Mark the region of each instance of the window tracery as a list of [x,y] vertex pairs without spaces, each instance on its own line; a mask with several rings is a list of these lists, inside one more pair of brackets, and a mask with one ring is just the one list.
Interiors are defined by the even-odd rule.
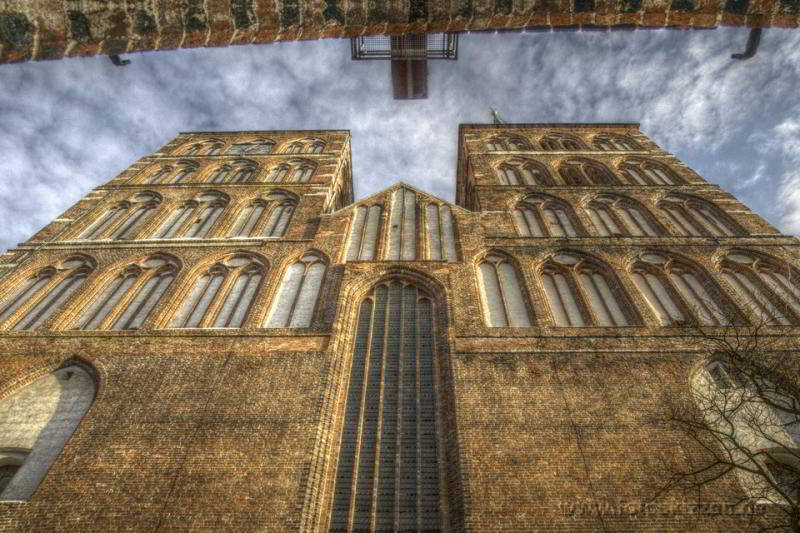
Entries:
[[798,322],[797,318],[800,314],[800,289],[797,284],[796,274],[775,259],[762,255],[741,250],[737,250],[727,254],[721,263],[722,274],[738,296],[738,301],[758,317],[759,323],[774,325],[790,325]]
[[156,234],[156,238],[161,239],[184,238],[204,238],[208,236],[215,223],[221,215],[228,203],[228,197],[222,193],[214,191],[207,191],[186,202],[173,212],[161,226]]
[[665,197],[658,205],[665,213],[681,235],[698,236],[732,236],[744,233],[739,226],[726,215],[715,205],[705,200],[691,196],[674,193]]
[[347,261],[354,261],[359,260],[370,261],[375,259],[379,245],[381,221],[383,209],[381,205],[374,205],[370,206],[359,206],[355,208],[350,232],[347,256]]
[[266,155],[271,153],[275,145],[274,141],[267,139],[257,139],[252,141],[232,144],[226,151],[227,154],[236,155]]
[[497,168],[498,179],[502,185],[511,185],[550,186],[554,184],[549,172],[543,164],[528,159],[514,158],[501,163]]
[[640,255],[637,261],[632,265],[631,274],[634,282],[660,323],[665,326],[698,323],[702,325],[713,326],[725,325],[735,321],[736,309],[722,294],[703,270],[673,256],[655,252],[647,252]]
[[508,257],[498,252],[491,252],[478,263],[479,282],[484,310],[485,321],[489,327],[526,327],[532,325],[531,319],[523,293],[523,285],[514,266]]
[[621,171],[628,179],[631,184],[638,185],[652,186],[675,185],[679,185],[684,183],[682,179],[672,170],[667,166],[662,163],[643,158],[629,158],[624,161],[620,167]]
[[68,258],[52,266],[42,269],[22,282],[18,290],[4,302],[0,308],[0,325],[15,330],[34,330],[40,327],[69,299],[81,288],[88,276],[95,268],[94,262],[84,256],[76,255]]
[[260,198],[253,201],[241,212],[230,234],[231,237],[253,237],[257,236],[268,237],[279,237],[284,235],[296,206],[296,201],[294,197],[283,191],[275,191],[264,198]]
[[398,188],[392,193],[390,206],[388,236],[388,245],[386,251],[386,260],[415,260],[417,256],[417,240],[418,236],[417,225],[417,197],[414,191],[403,188]]
[[[309,182],[315,170],[316,166],[313,162],[303,159],[296,159],[288,162],[279,164],[271,169],[267,178],[267,182],[282,182],[286,181],[294,183],[305,183]],[[290,178],[287,180],[287,175]]]
[[619,185],[617,178],[606,166],[599,162],[587,159],[579,158],[574,158],[564,161],[559,168],[559,172],[567,185],[585,186],[598,185]]
[[543,287],[555,325],[565,327],[601,326],[605,327],[630,325],[639,322],[626,296],[610,268],[598,260],[571,253],[559,252],[549,259],[540,270]]
[[444,204],[440,205],[433,203],[429,203],[425,209],[427,236],[427,259],[431,260],[453,262],[457,262],[456,244],[454,228],[455,222],[450,207]]
[[598,234],[602,236],[657,236],[663,234],[659,226],[650,213],[636,201],[620,195],[612,194],[602,194],[597,196],[589,202],[586,208]]
[[514,223],[519,234],[524,237],[575,237],[584,234],[582,227],[567,203],[553,197],[541,194],[531,194],[518,203],[513,212]]
[[139,329],[166,292],[175,278],[179,269],[177,261],[170,257],[162,254],[156,254],[146,259],[129,265],[110,281],[102,292],[88,308],[78,321],[77,328],[85,330],[105,329],[120,330],[134,330]]
[[489,151],[516,151],[531,150],[532,148],[530,142],[526,139],[522,137],[514,135],[508,135],[506,136],[497,136],[490,138],[487,142],[487,147]]
[[246,323],[266,276],[268,266],[266,261],[254,254],[242,253],[234,253],[215,263],[198,278],[180,310],[172,319],[170,328],[198,328],[219,327],[240,328]]
[[641,150],[641,147],[632,139],[626,135],[623,135],[611,133],[605,133],[594,136],[593,143],[597,149],[605,151],[630,151]]
[[139,228],[149,219],[159,206],[161,201],[160,195],[148,191],[136,195],[129,199],[119,203],[108,211],[79,235],[78,239],[83,240],[114,239],[127,239],[134,235]]
[[326,261],[316,252],[309,252],[286,269],[282,278],[266,324],[266,328],[307,328],[311,326],[313,316],[327,267]]
[[578,151],[587,150],[587,148],[583,142],[577,137],[569,134],[561,133],[551,133],[541,137],[540,144],[543,150],[550,151]]
[[157,171],[149,176],[146,180],[146,184],[172,184],[187,183],[197,170],[197,165],[189,161],[180,161],[173,166],[169,165],[163,166]]

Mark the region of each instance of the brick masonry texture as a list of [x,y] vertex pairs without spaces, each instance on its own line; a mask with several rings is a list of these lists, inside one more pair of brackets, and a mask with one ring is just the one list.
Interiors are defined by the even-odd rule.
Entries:
[[[330,515],[359,304],[378,281],[398,278],[422,286],[434,301],[437,415],[445,531],[755,531],[773,520],[773,510],[737,516],[720,507],[744,496],[736,477],[726,477],[705,489],[704,500],[715,505],[699,509],[675,495],[658,512],[632,512],[665,482],[660,461],[699,453],[677,435],[646,423],[665,395],[690,395],[690,377],[708,357],[693,327],[661,326],[629,277],[629,263],[645,249],[678,254],[706,268],[712,286],[727,287],[717,266],[723,254],[733,248],[765,253],[787,265],[797,265],[800,242],[780,233],[728,193],[705,180],[642,134],[636,124],[476,124],[460,126],[454,217],[457,261],[384,261],[391,196],[401,183],[353,205],[349,131],[186,132],[96,189],[30,239],[0,257],[0,298],[3,302],[26,277],[77,253],[90,257],[95,267],[82,288],[37,331],[15,331],[0,323],[0,399],[47,373],[78,361],[96,373],[98,396],[29,502],[0,501],[0,531],[327,531]],[[607,264],[627,296],[636,324],[628,327],[554,327],[538,271],[545,260],[562,250],[588,254]],[[167,327],[192,282],[215,260],[239,252],[256,253],[267,267],[265,281],[242,328],[171,329]],[[171,256],[179,267],[176,279],[138,331],[77,330],[74,323],[116,272],[155,253]],[[267,329],[262,326],[287,265],[313,249],[328,265],[310,328]],[[478,281],[477,263],[491,250],[507,254],[518,270],[531,327],[487,327]],[[598,236],[583,208],[587,199],[601,192],[623,194],[640,202],[669,233],[656,237]],[[531,192],[556,196],[572,207],[587,233],[577,238],[519,237],[511,215],[516,202]],[[714,203],[741,228],[728,237],[679,236],[657,204],[668,191],[690,194]],[[183,201],[210,189],[228,195],[227,208],[204,239],[158,240],[151,236],[164,217]],[[279,189],[296,198],[294,215],[283,237],[228,238],[237,215],[248,201]],[[81,233],[111,207],[145,190],[160,195],[158,211],[127,240],[79,240]],[[382,235],[375,260],[346,262],[346,249],[355,206],[384,205]],[[572,156],[603,162],[621,180],[618,185],[580,187],[564,184],[556,168]],[[541,151],[542,137],[553,132],[573,135],[590,147],[598,133],[623,134],[640,145],[636,150]],[[626,157],[646,157],[671,169],[684,183],[672,186],[636,186],[622,180],[620,166]],[[555,179],[551,186],[500,185],[497,174],[500,163],[522,158],[538,161]],[[250,159],[258,169],[249,183],[207,183],[216,165]],[[312,161],[315,170],[308,183],[268,182],[272,167],[298,159]],[[180,161],[195,163],[198,170],[182,184],[147,183],[160,167]],[[772,326],[762,330],[779,348],[796,349],[798,326]],[[270,154],[228,155],[230,145],[259,139],[275,143]],[[529,149],[487,151],[488,140],[508,134],[532,144]],[[322,153],[286,154],[293,141],[313,139],[326,143]],[[219,155],[187,155],[198,142],[219,145]],[[425,203],[447,203],[410,188],[417,195],[420,235]],[[424,238],[419,237],[417,258],[424,258]]]
[[6,0],[0,4],[0,63],[102,54],[119,54],[140,51],[329,38],[343,38],[366,35],[529,29],[536,30],[589,28],[604,29],[645,27],[710,28],[721,26],[778,27],[797,27],[800,5],[797,0],[424,0],[377,2],[370,0],[221,0],[217,1],[187,0],[181,2],[169,0],[95,2],[80,0]]

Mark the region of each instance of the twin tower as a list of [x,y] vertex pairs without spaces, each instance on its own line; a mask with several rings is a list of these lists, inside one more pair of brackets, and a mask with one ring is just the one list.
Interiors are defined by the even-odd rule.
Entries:
[[[0,256],[0,531],[459,531],[736,529],[737,516],[618,512],[622,503],[646,500],[659,486],[658,460],[690,457],[696,451],[676,434],[646,424],[646,415],[662,395],[689,395],[691,378],[711,355],[698,349],[697,327],[726,329],[764,322],[763,335],[794,339],[800,320],[797,239],[782,235],[726,192],[704,180],[642,134],[636,124],[474,124],[459,128],[455,205],[402,183],[354,203],[349,131],[184,132],[88,195],[26,242]],[[713,499],[735,502],[743,493],[734,476],[713,485]]]

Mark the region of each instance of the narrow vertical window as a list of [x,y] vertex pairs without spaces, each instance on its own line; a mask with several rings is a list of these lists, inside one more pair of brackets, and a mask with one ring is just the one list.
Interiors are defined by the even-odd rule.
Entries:
[[559,171],[565,182],[569,185],[585,186],[590,185],[617,185],[617,179],[609,169],[599,162],[586,159],[570,159],[561,164]]
[[451,210],[448,206],[444,205],[429,204],[426,209],[427,241],[428,259],[433,260],[442,260],[450,262],[456,262],[455,241],[453,229],[453,223]]
[[197,167],[192,164],[186,162],[182,162],[178,164],[177,168],[168,179],[168,183],[173,184],[187,183],[197,170]]
[[354,215],[353,222],[351,226],[347,257],[348,261],[362,260],[366,261],[370,261],[375,259],[378,246],[378,241],[380,234],[380,229],[382,210],[381,205],[375,205],[371,206],[360,206],[354,210]]
[[534,186],[539,185],[543,186],[554,185],[549,173],[543,165],[535,161],[522,158],[514,158],[503,162],[497,169],[498,181],[503,185],[511,185],[515,186],[520,185]]
[[212,232],[212,228],[221,215],[228,203],[228,197],[220,192],[210,191],[201,194],[186,203],[171,214],[156,233],[157,238],[165,239],[176,238],[205,238]]
[[697,198],[673,193],[664,198],[658,205],[666,213],[680,234],[695,236],[707,235],[716,236],[731,236],[743,233],[742,229],[725,215],[718,207],[707,201]]
[[130,207],[129,202],[122,202],[108,211],[94,223],[87,228],[78,238],[82,240],[89,240],[102,238],[107,229],[122,219]]
[[130,330],[139,329],[170,286],[176,275],[178,269],[177,262],[168,256],[156,255],[145,260],[127,267],[116,277],[112,280],[79,319],[77,328],[86,330],[101,329]]
[[626,159],[620,167],[621,171],[628,179],[631,184],[659,186],[682,184],[683,182],[674,171],[662,163],[647,159],[637,157]]
[[657,226],[645,209],[629,198],[612,194],[604,194],[596,197],[587,205],[587,211],[599,235],[604,236],[658,236]]
[[267,180],[269,182],[283,182],[287,175],[289,171],[289,166],[285,165],[280,165],[271,170]]
[[491,327],[526,327],[531,325],[531,319],[524,299],[522,286],[515,268],[505,256],[493,253],[488,255],[478,266],[480,286],[487,324]]
[[277,295],[274,299],[266,327],[271,328],[305,328],[310,327],[326,269],[326,264],[319,256],[313,253],[309,253],[287,268],[280,283]]
[[739,297],[738,301],[744,302],[744,306],[757,316],[758,323],[788,325],[798,322],[797,317],[800,310],[800,290],[787,276],[791,276],[791,271],[773,258],[760,254],[737,250],[727,255],[721,265],[724,276]]
[[231,237],[280,237],[284,235],[290,221],[296,205],[296,201],[284,192],[275,192],[262,199],[256,199],[241,211],[230,234]]
[[410,190],[399,188],[392,193],[389,223],[389,235],[387,253],[387,260],[416,260],[417,230],[416,194]]
[[0,306],[0,319],[6,327],[10,326],[14,330],[34,330],[39,328],[72,296],[81,288],[94,266],[88,259],[82,256],[73,256],[52,267],[47,267],[23,282],[20,289]]
[[161,197],[155,193],[145,192],[134,196],[131,200],[132,207],[129,210],[129,214],[124,221],[111,231],[110,238],[115,239],[128,239],[134,237],[139,229],[147,222],[157,209],[161,201]]
[[225,165],[213,170],[215,171],[211,174],[210,181],[212,183],[224,183],[227,179],[231,171],[231,166]]
[[238,253],[227,256],[213,265],[201,276],[196,280],[180,309],[169,324],[171,328],[243,327],[250,315],[255,301],[261,289],[267,270],[267,263],[260,257],[253,254]]
[[378,285],[360,304],[334,491],[331,524],[331,531],[441,531],[443,519],[441,501],[446,493],[439,480],[447,480],[450,476],[440,474],[438,427],[440,418],[438,402],[443,386],[435,384],[437,348],[433,318],[435,314],[432,301],[423,289],[396,279]]
[[566,203],[552,197],[537,194],[528,196],[516,206],[512,214],[518,233],[525,237],[562,237],[567,236],[574,237],[582,233],[582,229],[579,233],[580,225],[569,207]]
[[254,178],[256,173],[256,167],[251,164],[240,164],[236,170],[231,178],[231,183],[247,183],[252,182]]

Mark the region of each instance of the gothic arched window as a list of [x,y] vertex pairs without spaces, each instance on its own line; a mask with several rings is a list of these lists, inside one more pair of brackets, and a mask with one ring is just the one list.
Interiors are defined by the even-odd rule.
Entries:
[[330,531],[349,531],[352,523],[353,530],[400,531],[440,531],[443,520],[440,501],[447,493],[440,480],[446,481],[452,477],[440,473],[447,465],[440,463],[438,438],[442,416],[438,405],[443,385],[437,386],[437,345],[434,319],[437,314],[431,298],[424,289],[400,280],[391,280],[377,285],[360,304],[334,491]]
[[303,149],[303,144],[299,142],[294,142],[287,146],[287,147],[284,152],[288,154],[297,154],[302,153]]
[[162,183],[176,184],[185,183],[194,175],[197,170],[197,166],[191,162],[183,161],[179,161],[175,167],[175,169]]
[[209,191],[199,195],[195,198],[186,202],[172,213],[162,225],[156,235],[159,239],[182,238],[205,238],[209,233],[227,205],[228,197],[222,193],[214,191]]
[[545,151],[576,151],[587,150],[587,148],[583,142],[578,138],[572,135],[561,133],[550,133],[541,138],[540,144]]
[[267,262],[258,256],[247,253],[234,253],[213,264],[203,275],[198,278],[180,310],[172,319],[170,327],[174,328],[241,327],[247,320],[267,272]]
[[83,314],[77,324],[77,329],[90,330],[98,329],[131,330],[139,329],[174,280],[179,268],[177,261],[168,256],[157,254],[139,262],[127,266],[109,283],[101,294]]
[[594,146],[600,150],[607,151],[630,151],[641,150],[641,147],[629,137],[625,135],[611,133],[597,134],[593,140]]
[[589,202],[586,209],[599,235],[604,236],[657,236],[663,234],[659,226],[650,213],[637,202],[629,198],[614,194],[600,194]]
[[506,151],[507,147],[504,139],[500,137],[494,137],[490,139],[486,143],[488,151]]
[[706,235],[715,236],[729,236],[740,235],[744,233],[742,229],[713,203],[696,197],[674,193],[665,197],[658,205],[666,214],[681,235],[700,236]]
[[514,185],[545,186],[553,185],[552,179],[546,167],[540,163],[526,159],[514,158],[503,162],[498,166],[497,171],[499,180],[502,185]]
[[654,186],[673,185],[679,185],[684,183],[682,179],[672,170],[667,166],[662,163],[642,158],[628,158],[619,166],[622,173],[627,177],[629,182],[634,185],[650,185]]
[[485,321],[489,327],[525,327],[533,325],[531,320],[523,292],[523,285],[520,280],[516,269],[508,257],[497,252],[490,252],[478,265],[480,285],[484,310]]
[[77,428],[94,400],[96,388],[94,378],[82,365],[72,364],[38,378],[5,398],[0,399],[0,469],[0,500],[26,500],[30,499]]
[[266,324],[266,328],[305,328],[310,327],[327,267],[325,260],[315,252],[310,252],[287,268],[282,278]]
[[130,238],[150,217],[158,207],[161,201],[160,195],[152,192],[143,192],[119,204],[107,212],[93,224],[88,227],[78,238],[87,240],[110,239],[123,239]]
[[740,298],[736,299],[745,307],[758,316],[759,322],[774,325],[790,325],[798,322],[800,315],[800,288],[797,284],[797,276],[787,267],[775,259],[759,254],[738,250],[726,255],[721,264],[722,274]]
[[146,184],[159,184],[165,181],[167,178],[175,169],[171,166],[167,165],[161,167],[156,171],[150,174],[146,179]]
[[382,209],[382,205],[374,205],[370,206],[359,206],[355,208],[353,220],[350,232],[347,255],[347,260],[352,261],[361,260],[370,261],[375,259],[379,243]]
[[513,212],[513,216],[516,228],[520,235],[524,237],[575,237],[583,234],[582,227],[567,203],[553,197],[540,194],[533,194],[518,203]]
[[308,183],[314,171],[314,165],[312,162],[303,160],[298,160],[296,161],[291,161],[291,176],[289,181],[295,183]]
[[565,161],[560,165],[559,172],[567,185],[585,186],[598,185],[619,185],[618,181],[614,174],[603,164],[593,160],[572,158]]
[[14,294],[5,300],[0,308],[0,322],[6,329],[21,330],[36,330],[61,307],[65,302],[81,288],[88,276],[94,270],[94,263],[85,256],[72,256],[57,264],[43,269],[22,282]]
[[325,143],[321,141],[316,141],[306,145],[304,153],[319,154],[324,152]]
[[415,260],[417,256],[417,197],[414,191],[403,188],[398,188],[392,193],[389,218],[388,239],[388,244],[386,252],[386,260]]
[[598,260],[571,253],[561,252],[556,254],[545,263],[540,272],[542,282],[555,325],[576,327],[587,326],[625,326],[639,322],[623,290],[609,268]]
[[271,169],[269,173],[267,178],[267,182],[283,182],[287,175],[289,171],[289,166],[286,164],[279,164]]
[[457,262],[454,222],[450,207],[446,205],[438,205],[430,202],[425,209],[425,223],[427,230],[426,234],[427,238],[427,259],[440,261]]
[[230,183],[238,183],[238,184],[251,182],[255,177],[257,170],[257,165],[253,161],[238,161],[234,163],[234,167],[230,181]]
[[230,234],[231,237],[254,237],[258,236],[269,237],[279,237],[284,235],[296,205],[296,200],[287,193],[277,190],[263,199],[257,199],[250,203],[240,214]]
[[230,165],[222,165],[214,170],[210,177],[210,183],[224,183],[228,178],[232,169]]
[[531,150],[531,143],[526,139],[522,137],[514,135],[508,135],[506,136],[499,136],[493,137],[487,141],[487,147],[489,151],[516,151]]
[[710,326],[726,325],[734,321],[736,310],[722,294],[707,274],[698,267],[671,256],[655,252],[647,252],[642,254],[632,266],[631,273],[634,282],[660,323],[665,326],[697,323]]
[[274,148],[275,144],[273,141],[266,139],[258,139],[253,141],[237,143],[232,144],[225,153],[236,155],[243,155],[247,154],[254,155],[263,155],[270,154]]

